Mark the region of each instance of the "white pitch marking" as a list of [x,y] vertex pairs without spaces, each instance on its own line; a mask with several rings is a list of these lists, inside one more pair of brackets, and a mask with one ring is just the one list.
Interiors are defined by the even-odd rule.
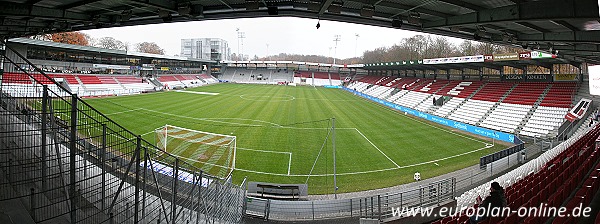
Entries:
[[287,154],[291,154],[291,152],[287,152],[273,151],[263,150],[253,149],[245,148],[237,147],[237,149],[240,149],[250,151],[255,151],[259,152],[272,153]]
[[[388,171],[406,168],[433,163],[469,154],[489,148],[490,147],[484,147],[475,150],[443,158],[429,161],[415,164],[397,167],[375,170],[355,172],[345,173],[341,173],[335,174],[339,176],[349,175],[364,174]],[[272,173],[257,171],[242,169],[236,167],[235,170],[237,170],[245,172],[261,174],[277,176],[284,176],[299,177],[316,176],[318,177],[333,176],[333,174],[313,174],[309,175],[305,174],[299,174],[291,175],[284,174]]]
[[203,92],[192,91],[178,90],[173,91],[176,92],[190,93],[194,94],[209,95],[219,95],[220,93]]
[[383,152],[373,143],[361,132],[357,129],[355,128],[356,131],[364,138],[375,148],[390,161],[397,167],[399,168],[400,166],[390,158]]
[[290,174],[291,167],[292,153],[289,153],[289,157],[288,168],[288,177]]
[[138,108],[136,109],[132,109],[124,111],[122,111],[118,112],[103,114],[107,116],[110,115],[125,113],[131,112],[139,110],[143,109],[142,108]]

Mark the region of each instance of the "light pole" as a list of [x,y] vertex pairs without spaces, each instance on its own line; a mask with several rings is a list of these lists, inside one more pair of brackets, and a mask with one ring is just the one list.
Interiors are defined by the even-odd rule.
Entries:
[[239,27],[238,29],[237,27],[236,29],[238,40],[238,60],[243,60],[243,58],[241,54],[243,54],[243,50],[241,52],[240,49],[240,38],[241,40],[241,45],[243,49],[243,39],[245,38],[245,33],[240,31]]
[[336,34],[335,36],[334,34],[334,40],[332,40],[336,43],[335,44],[334,54],[333,61],[334,66],[336,62],[337,46],[338,42],[341,41],[341,36]]
[[355,52],[355,58],[357,58],[357,44],[359,36],[359,34],[357,33],[355,33],[356,40],[355,43],[355,49],[354,54]]
[[269,60],[270,62],[269,55],[269,44],[266,44],[267,53],[266,56],[267,60]]
[[329,52],[328,56],[331,60],[331,51],[332,47],[329,47]]

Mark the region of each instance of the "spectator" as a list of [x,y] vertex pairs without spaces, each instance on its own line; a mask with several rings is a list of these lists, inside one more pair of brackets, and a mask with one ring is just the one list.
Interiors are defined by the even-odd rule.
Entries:
[[[491,215],[492,211],[486,211],[486,209],[490,209],[497,208],[501,211],[503,207],[507,205],[506,199],[504,193],[504,189],[500,186],[498,182],[491,183],[490,194],[478,207],[478,211],[475,216],[470,217],[469,223],[474,224],[479,222],[487,218],[486,215],[489,212]],[[483,209],[484,212],[479,213],[479,209]],[[480,214],[484,214],[483,216],[479,216]],[[500,212],[496,213],[500,215]]]

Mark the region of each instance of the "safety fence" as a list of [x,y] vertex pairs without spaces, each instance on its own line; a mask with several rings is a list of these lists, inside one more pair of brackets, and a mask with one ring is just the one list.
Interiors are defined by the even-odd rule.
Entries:
[[208,175],[201,170],[167,153],[116,123],[56,82],[4,42],[0,42],[0,136],[0,201],[18,200],[24,205],[35,222],[70,223],[237,223],[242,220],[245,189],[231,183],[230,179],[221,179]]
[[381,220],[389,218],[393,216],[393,209],[411,208],[435,206],[445,203],[454,198],[455,190],[455,178],[450,178],[439,181],[426,184],[417,188],[401,192],[392,192],[373,196],[344,199],[301,201],[291,201],[275,200],[252,197],[247,197],[246,208],[246,214],[250,216],[262,218],[266,220],[274,220],[299,221],[356,217],[364,217]]

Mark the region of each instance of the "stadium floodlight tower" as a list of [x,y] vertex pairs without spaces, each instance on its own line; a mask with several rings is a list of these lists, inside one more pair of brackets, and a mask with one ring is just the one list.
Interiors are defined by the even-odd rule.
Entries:
[[356,33],[355,34],[356,39],[355,44],[354,56],[356,59],[357,55],[357,53],[356,55],[357,51],[357,46],[359,35],[360,34]]
[[243,39],[247,36],[245,36],[245,32],[241,32],[239,28],[236,28],[237,35],[238,39],[238,57],[239,61],[241,61],[243,60],[243,56],[240,55],[243,54],[243,50],[240,53],[240,39],[241,41],[241,45],[243,49]]
[[333,41],[335,42],[334,55],[333,60],[333,64],[337,63],[336,62],[337,46],[338,42],[341,41],[341,36],[337,34],[333,36],[335,37],[334,38]]

